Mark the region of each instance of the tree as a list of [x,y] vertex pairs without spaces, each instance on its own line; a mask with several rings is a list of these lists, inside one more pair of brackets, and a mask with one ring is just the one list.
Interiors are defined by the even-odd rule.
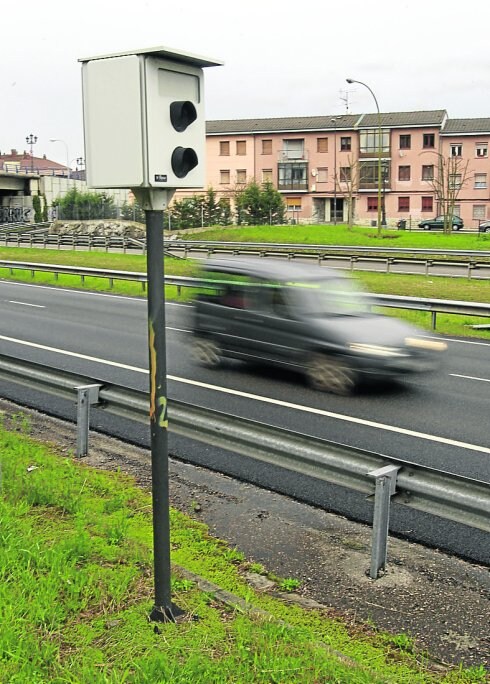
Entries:
[[244,188],[235,192],[235,201],[237,216],[237,223],[240,225],[258,225],[271,224],[283,222],[285,209],[283,198],[270,182],[266,183],[261,187],[257,182],[253,181]]
[[32,201],[34,212],[34,223],[40,223],[42,220],[42,218],[41,199],[39,195],[35,195],[32,197]]
[[64,197],[53,201],[53,207],[58,207],[58,218],[69,220],[82,220],[116,218],[117,214],[117,209],[114,203],[114,199],[105,193],[87,192],[80,192],[76,187],[68,191]]
[[453,156],[446,157],[438,152],[434,152],[437,156],[437,172],[429,182],[436,196],[436,200],[439,208],[438,213],[444,215],[444,233],[449,234],[452,230],[452,220],[454,213],[455,205],[462,187],[466,184],[469,179],[468,167],[469,161],[464,161],[461,157]]
[[360,165],[358,161],[354,159],[349,155],[347,159],[348,165],[340,168],[340,176],[336,171],[334,178],[334,182],[340,193],[347,201],[348,209],[348,230],[352,231],[354,220],[354,212],[355,198],[358,192],[360,171]]

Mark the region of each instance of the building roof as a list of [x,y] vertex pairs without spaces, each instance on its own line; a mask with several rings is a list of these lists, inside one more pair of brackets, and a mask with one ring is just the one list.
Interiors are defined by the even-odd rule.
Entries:
[[[380,113],[381,126],[386,128],[407,127],[439,127],[443,125],[447,118],[447,114],[446,110],[430,110],[428,111],[396,112]],[[371,127],[375,127],[379,125],[378,116],[377,112],[360,115],[356,128]]]
[[18,153],[15,149],[8,154],[0,154],[0,168],[3,168],[5,163],[9,167],[15,167],[22,172],[32,172],[37,174],[42,173],[44,174],[49,173],[62,175],[67,172],[67,167],[54,161],[47,159],[45,154],[41,157],[31,156],[29,152]]
[[335,126],[333,119],[337,125],[337,129],[353,129],[357,120],[360,116],[348,114],[346,115],[315,116],[303,117],[291,117],[248,119],[216,120],[208,121],[206,125],[206,131],[208,135],[225,134],[265,133],[313,130],[334,130]]
[[490,135],[490,118],[474,118],[470,119],[449,119],[441,132],[441,135],[465,135],[483,133]]
[[[352,114],[320,116],[249,119],[213,120],[207,122],[206,131],[208,135],[241,134],[304,131],[312,130],[316,131],[329,130],[351,130],[362,127],[377,127],[379,124],[377,112],[366,114]],[[433,111],[405,112],[381,113],[381,126],[386,127],[414,127],[431,126],[438,127],[442,126],[448,116],[445,110],[435,110]]]

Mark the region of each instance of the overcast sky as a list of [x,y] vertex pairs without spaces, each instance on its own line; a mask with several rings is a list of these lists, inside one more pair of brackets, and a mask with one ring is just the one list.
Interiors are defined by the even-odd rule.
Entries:
[[[66,164],[67,152],[73,167],[77,157],[84,156],[82,123],[81,68],[78,58],[127,50],[165,46],[225,62],[224,66],[206,69],[206,118],[215,119],[345,114],[347,101],[349,113],[376,112],[372,95],[360,85],[347,85],[346,76],[366,82],[375,91],[381,111],[401,111],[446,109],[450,117],[490,117],[490,51],[489,47],[490,1],[474,0],[470,3],[451,3],[446,0],[384,0],[339,2],[312,0],[293,2],[270,0],[143,0],[132,2],[125,0],[19,0],[9,0],[2,5],[2,36],[0,40],[0,152],[29,149],[25,138],[31,133],[39,137],[33,152]],[[49,142],[50,138],[62,139],[66,144]]]

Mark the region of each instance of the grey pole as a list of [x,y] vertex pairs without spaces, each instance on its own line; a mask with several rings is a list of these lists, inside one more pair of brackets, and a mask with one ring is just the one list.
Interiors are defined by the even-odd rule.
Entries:
[[171,602],[170,529],[169,506],[168,422],[167,409],[166,349],[165,328],[164,259],[163,228],[163,210],[145,210],[147,239],[148,313],[149,365],[150,381],[150,415],[153,517],[154,566],[155,602],[149,618],[154,621],[164,622],[175,621],[176,616],[183,612]]

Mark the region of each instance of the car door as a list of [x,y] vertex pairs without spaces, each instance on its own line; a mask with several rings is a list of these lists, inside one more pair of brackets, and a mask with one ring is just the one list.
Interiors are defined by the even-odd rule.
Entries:
[[233,328],[236,347],[242,358],[254,359],[270,363],[293,364],[299,363],[303,355],[304,343],[304,337],[301,323],[294,316],[288,296],[288,290],[276,284],[257,279],[251,281],[246,289],[245,304],[244,308],[233,312]]

